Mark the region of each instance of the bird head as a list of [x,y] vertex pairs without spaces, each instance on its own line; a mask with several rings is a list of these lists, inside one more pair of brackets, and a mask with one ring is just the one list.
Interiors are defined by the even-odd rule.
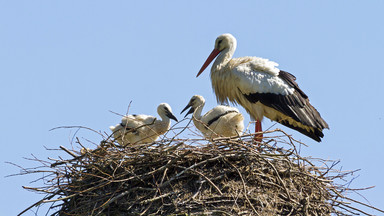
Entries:
[[177,118],[176,118],[172,112],[172,110],[170,106],[166,103],[162,103],[158,106],[157,111],[160,116],[166,115],[164,116],[168,116],[167,117],[174,120],[178,122]]
[[221,52],[222,51],[226,48],[233,47],[234,45],[235,47],[237,42],[235,37],[232,34],[226,33],[217,37],[215,41],[215,45],[214,49],[215,49]]
[[232,35],[228,33],[224,34],[223,34],[217,37],[215,42],[215,46],[213,50],[205,62],[196,76],[197,78],[206,68],[216,57],[219,54],[224,50],[227,49],[232,49],[232,51],[233,53],[236,48],[237,44],[236,38]]
[[190,114],[195,112],[194,111],[198,108],[198,107],[204,104],[205,104],[205,100],[202,96],[198,95],[194,95],[190,100],[186,107],[182,110],[180,114],[182,113],[189,108],[191,109],[186,113],[187,114],[183,117],[185,117]]

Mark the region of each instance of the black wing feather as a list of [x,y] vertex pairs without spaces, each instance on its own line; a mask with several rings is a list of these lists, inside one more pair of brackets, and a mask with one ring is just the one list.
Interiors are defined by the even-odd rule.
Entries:
[[227,111],[215,117],[208,121],[207,125],[208,127],[216,121],[223,116],[224,116],[230,113],[236,112],[238,112],[234,110],[230,110],[228,111]]
[[304,128],[292,125],[290,122],[285,119],[271,119],[288,127],[298,131],[306,135],[319,142],[324,135],[323,135],[322,131],[324,128],[328,128],[328,124],[322,119],[318,111],[309,103],[308,96],[301,90],[296,82],[296,77],[289,73],[284,71],[280,71],[278,77],[282,79],[289,85],[295,89],[294,93],[289,95],[282,95],[271,93],[261,93],[243,94],[247,100],[253,103],[259,102],[266,106],[270,107],[276,110],[286,116],[290,117],[295,121],[300,123],[306,126],[313,128],[313,131],[309,131]]
[[280,70],[278,77],[279,77],[284,80],[292,87],[297,91],[298,91],[301,96],[305,99],[308,99],[308,97],[299,87],[295,80],[296,80],[296,77],[292,74],[288,72]]

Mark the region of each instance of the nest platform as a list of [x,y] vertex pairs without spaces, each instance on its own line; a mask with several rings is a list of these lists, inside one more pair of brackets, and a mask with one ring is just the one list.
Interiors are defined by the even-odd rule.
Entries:
[[[52,159],[45,161],[36,158],[32,159],[44,165],[38,169],[50,173],[44,176],[44,186],[36,188],[24,187],[29,190],[45,194],[45,197],[25,210],[21,214],[35,206],[50,203],[50,215],[207,215],[343,215],[368,214],[352,205],[353,203],[373,207],[349,198],[344,195],[348,189],[335,183],[348,177],[353,172],[343,172],[332,169],[338,162],[301,157],[297,148],[301,145],[290,136],[278,130],[264,133],[263,143],[255,143],[251,134],[235,138],[220,138],[212,140],[197,139],[163,139],[154,143],[130,145],[125,147],[120,146],[110,138],[103,140],[96,149],[86,149],[77,139],[77,150],[61,146],[60,150],[70,154],[70,159]],[[36,173],[36,169],[24,169],[24,174]]]

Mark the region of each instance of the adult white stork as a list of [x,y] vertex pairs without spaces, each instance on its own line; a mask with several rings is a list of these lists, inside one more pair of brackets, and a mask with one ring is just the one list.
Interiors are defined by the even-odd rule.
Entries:
[[162,120],[160,120],[153,116],[145,115],[129,115],[123,117],[121,123],[114,126],[110,126],[110,130],[112,131],[115,138],[119,143],[124,146],[128,144],[141,143],[147,143],[155,141],[161,135],[168,131],[170,127],[170,119],[178,121],[176,117],[173,114],[170,106],[166,103],[162,103],[158,106],[157,111]]
[[201,131],[206,138],[215,138],[220,136],[224,137],[228,137],[241,135],[244,128],[244,124],[243,122],[244,118],[237,108],[221,105],[215,107],[202,116],[201,115],[203,108],[205,104],[205,100],[202,96],[198,95],[194,95],[190,100],[187,106],[183,109],[181,113],[182,113],[189,108],[191,109],[186,113],[185,117],[189,114],[193,113],[193,122],[197,129]]
[[[295,80],[297,79],[292,74],[278,69],[278,64],[267,59],[255,57],[248,57],[232,58],[237,45],[236,39],[230,34],[222,34],[216,39],[214,49],[198,73],[196,77],[200,75],[210,63],[217,56],[215,61],[212,66],[210,75],[213,89],[216,95],[218,102],[223,103],[231,102],[243,106],[253,119],[256,120],[256,132],[262,132],[261,121],[265,115],[268,118],[300,132],[313,139],[320,142],[323,135],[323,128],[329,128],[327,123],[322,119],[318,111],[310,104],[307,96],[299,87]],[[261,141],[261,137],[255,139]]]

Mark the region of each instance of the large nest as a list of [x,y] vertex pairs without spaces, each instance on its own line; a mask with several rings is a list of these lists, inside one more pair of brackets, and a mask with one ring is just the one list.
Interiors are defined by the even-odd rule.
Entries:
[[[45,168],[25,170],[24,174],[35,173],[39,170],[53,174],[44,177],[44,186],[38,188],[24,187],[30,190],[45,193],[46,197],[25,210],[46,203],[53,202],[51,215],[332,215],[353,215],[357,213],[368,214],[350,204],[356,202],[342,194],[348,189],[336,183],[337,179],[344,179],[352,172],[342,172],[332,169],[336,162],[301,157],[296,146],[301,145],[281,131],[264,134],[263,144],[256,144],[250,135],[237,138],[221,138],[213,140],[199,139],[163,139],[154,143],[131,145],[124,148],[108,137],[94,150],[83,148],[69,150],[62,146],[61,150],[71,154],[71,159],[52,159],[45,161],[36,158],[32,159],[41,162]],[[82,146],[78,138],[77,145]]]

